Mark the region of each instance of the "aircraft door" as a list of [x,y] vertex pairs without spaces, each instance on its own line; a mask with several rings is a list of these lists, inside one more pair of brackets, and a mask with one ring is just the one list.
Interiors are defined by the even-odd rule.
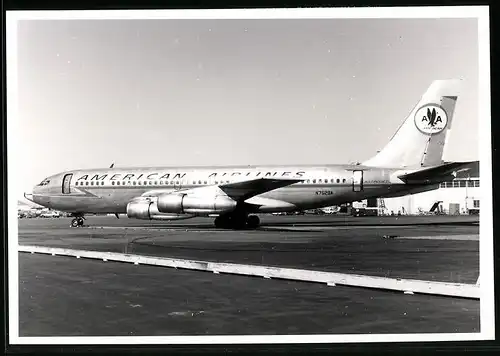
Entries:
[[353,190],[354,192],[358,192],[363,190],[363,171],[361,170],[357,170],[353,171]]
[[70,188],[71,179],[73,174],[66,174],[63,179],[62,188],[62,193],[65,194],[69,194],[71,193]]

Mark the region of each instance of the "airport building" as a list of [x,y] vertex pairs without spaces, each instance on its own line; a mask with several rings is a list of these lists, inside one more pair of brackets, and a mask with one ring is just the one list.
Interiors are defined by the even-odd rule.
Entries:
[[441,183],[439,189],[431,191],[401,197],[384,199],[379,199],[378,203],[379,213],[386,215],[397,214],[399,213],[403,215],[426,214],[430,212],[437,213],[454,215],[461,214],[479,214],[480,204],[480,191],[479,164],[475,164],[469,171],[458,172],[456,177],[452,182]]

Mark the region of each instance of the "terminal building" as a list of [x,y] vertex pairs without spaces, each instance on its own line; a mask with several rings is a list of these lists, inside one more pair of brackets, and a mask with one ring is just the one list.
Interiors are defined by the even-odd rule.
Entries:
[[379,214],[388,215],[396,214],[407,215],[426,214],[430,212],[453,215],[462,214],[479,214],[480,204],[480,191],[479,164],[475,164],[470,170],[466,171],[458,172],[456,178],[450,182],[441,183],[439,189],[421,193],[394,198],[378,199],[378,206]]

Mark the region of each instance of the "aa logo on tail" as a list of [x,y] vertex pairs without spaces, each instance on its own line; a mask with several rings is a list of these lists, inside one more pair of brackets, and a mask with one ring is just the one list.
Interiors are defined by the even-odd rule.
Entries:
[[436,134],[442,131],[446,128],[448,121],[447,115],[444,109],[438,105],[434,104],[430,104],[422,107],[418,109],[415,115],[414,121],[416,126],[422,133],[427,134]]

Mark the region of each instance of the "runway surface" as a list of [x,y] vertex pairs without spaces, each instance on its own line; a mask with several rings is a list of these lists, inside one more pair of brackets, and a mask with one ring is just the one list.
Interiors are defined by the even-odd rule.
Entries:
[[[377,291],[344,287],[330,287],[314,284],[176,270],[165,268],[85,260],[66,257],[20,254],[20,336],[65,335],[155,335],[353,333],[479,332],[479,301]],[[69,229],[69,219],[20,219],[19,224],[19,244],[33,245],[175,257],[211,261],[266,265],[402,278],[407,278],[475,284],[479,273],[478,217],[368,217],[357,218],[338,216],[264,216],[262,229],[254,231],[228,231],[214,228],[211,219],[200,219],[163,223],[90,216],[86,222],[90,227]]]

